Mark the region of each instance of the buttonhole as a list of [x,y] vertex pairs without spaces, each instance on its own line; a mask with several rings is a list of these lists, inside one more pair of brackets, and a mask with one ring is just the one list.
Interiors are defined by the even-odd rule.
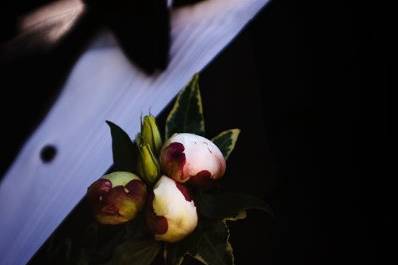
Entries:
[[43,147],[40,153],[40,157],[43,163],[48,163],[52,161],[55,157],[57,153],[57,150],[55,146],[51,145],[47,145]]

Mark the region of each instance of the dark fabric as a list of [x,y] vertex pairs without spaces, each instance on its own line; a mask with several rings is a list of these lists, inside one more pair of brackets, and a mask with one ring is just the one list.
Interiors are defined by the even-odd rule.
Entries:
[[[272,232],[272,264],[335,264],[339,263],[366,264],[379,264],[393,259],[392,242],[394,195],[394,178],[391,174],[391,123],[392,89],[393,71],[393,14],[386,2],[348,1],[272,1],[249,29],[252,35],[255,67],[263,97],[265,140],[270,151],[277,184],[270,195],[277,214]],[[268,264],[260,261],[260,254],[255,264]],[[253,252],[261,251],[261,247],[256,247]]]
[[[393,258],[392,236],[394,204],[394,174],[390,173],[392,158],[387,153],[391,150],[390,109],[392,105],[391,84],[393,76],[392,55],[392,10],[381,3],[370,5],[363,1],[345,1],[341,3],[326,1],[289,1],[281,0],[272,2],[201,74],[201,83],[208,134],[213,136],[221,129],[240,127],[242,132],[237,149],[229,159],[227,184],[232,189],[253,193],[268,201],[275,211],[275,219],[257,212],[250,212],[248,219],[232,225],[232,238],[237,264],[333,264],[347,262],[354,264],[380,264]],[[28,108],[25,113],[17,114],[15,102],[29,102],[16,93],[11,99],[1,89],[3,125],[2,138],[6,142],[1,154],[7,156],[13,149],[8,147],[8,142],[20,142],[24,137],[18,129],[33,123],[38,112]],[[84,200],[55,233],[60,239],[70,236],[78,237],[83,223],[91,220]],[[48,100],[47,93],[37,80],[38,85],[24,89],[24,95],[35,98],[39,102]],[[46,264],[45,247],[29,264]],[[49,78],[32,76],[41,80]],[[26,65],[28,73],[32,66]]]

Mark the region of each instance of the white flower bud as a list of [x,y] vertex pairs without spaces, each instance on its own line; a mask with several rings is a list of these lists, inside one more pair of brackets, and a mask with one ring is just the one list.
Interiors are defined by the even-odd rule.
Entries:
[[213,180],[221,178],[225,174],[226,165],[225,158],[217,146],[211,141],[201,136],[187,133],[182,133],[180,134],[175,134],[166,141],[161,151],[161,166],[164,173],[175,180],[182,183],[188,181],[193,184],[204,185],[209,183]]
[[147,214],[147,222],[149,229],[155,234],[155,239],[168,242],[175,242],[182,239],[194,231],[198,222],[198,218],[196,208],[187,188],[181,184],[166,176],[162,176],[153,188],[153,193],[149,194]]

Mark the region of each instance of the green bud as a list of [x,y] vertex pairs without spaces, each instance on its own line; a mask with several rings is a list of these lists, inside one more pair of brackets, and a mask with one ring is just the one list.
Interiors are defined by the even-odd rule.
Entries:
[[153,152],[158,155],[162,146],[162,138],[156,123],[155,117],[151,115],[147,115],[143,117],[143,121],[141,127],[141,140],[143,144],[148,144]]
[[139,154],[137,169],[139,174],[146,182],[150,184],[154,184],[158,179],[160,175],[160,167],[158,161],[156,157],[153,153],[149,145],[141,143],[142,144],[138,144]]

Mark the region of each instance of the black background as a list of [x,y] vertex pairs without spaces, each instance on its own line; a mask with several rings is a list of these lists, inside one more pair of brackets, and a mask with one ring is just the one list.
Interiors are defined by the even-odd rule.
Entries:
[[[391,85],[393,77],[392,51],[394,34],[392,9],[381,2],[369,4],[364,1],[281,1],[271,2],[228,48],[223,51],[202,73],[201,82],[208,132],[211,137],[223,128],[241,127],[242,134],[236,150],[230,159],[227,184],[233,189],[246,191],[260,196],[269,202],[275,211],[275,218],[251,211],[248,219],[232,225],[232,241],[235,247],[236,264],[333,264],[347,262],[354,264],[379,264],[392,259],[393,241],[394,184],[395,173],[390,172],[392,159],[388,153],[392,151],[389,109],[392,105]],[[34,127],[50,98],[55,82],[46,80],[46,72],[28,88],[2,82],[1,91],[3,125],[7,127],[7,131],[2,130],[2,138],[10,139],[1,152],[3,173],[22,141]],[[22,114],[14,113],[15,104],[19,102],[21,94],[34,96],[37,101],[22,108]],[[13,33],[9,26],[17,9],[13,6],[9,6],[8,16],[1,16],[6,23],[2,32],[3,39]],[[29,73],[32,65],[40,65],[37,60],[18,73],[21,77]],[[23,126],[19,120],[24,117],[27,121]],[[34,264],[43,264],[37,257]],[[2,74],[2,79],[10,79]]]

